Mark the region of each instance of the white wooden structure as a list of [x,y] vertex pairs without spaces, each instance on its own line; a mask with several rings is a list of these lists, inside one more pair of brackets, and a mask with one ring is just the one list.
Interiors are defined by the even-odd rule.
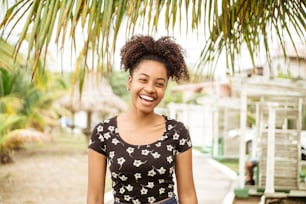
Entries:
[[[231,144],[227,140],[224,145],[224,150],[230,152],[229,147],[238,151],[239,155],[239,179],[238,184],[239,188],[244,188],[245,176],[245,163],[247,159],[246,150],[247,120],[247,114],[251,111],[256,119],[255,133],[252,142],[252,148],[251,157],[259,159],[257,188],[265,189],[265,194],[273,193],[278,190],[302,190],[306,192],[306,185],[300,182],[299,177],[301,169],[301,149],[300,142],[302,115],[302,107],[306,108],[306,82],[301,81],[295,82],[283,79],[275,79],[273,80],[253,77],[233,80],[232,85],[233,94],[232,98],[207,97],[200,101],[202,105],[186,105],[173,104],[169,106],[170,115],[182,121],[190,127],[191,131],[191,135],[197,146],[212,146],[212,157],[218,156],[218,144],[221,134],[225,138],[228,134],[230,123],[236,120],[235,124],[240,131],[238,140]],[[202,126],[202,130],[195,131],[195,124]],[[233,113],[238,114],[238,122]],[[232,111],[230,118],[228,113]]]
[[[241,100],[241,127],[240,147],[239,170],[239,187],[244,188],[244,178],[245,172],[244,168],[246,159],[245,150],[244,133],[246,129],[246,111],[249,105],[253,105],[257,111],[255,111],[257,126],[256,136],[253,141],[253,149],[252,156],[259,158],[259,183],[257,184],[259,188],[264,188],[266,194],[273,193],[277,190],[298,190],[303,188],[300,184],[299,179],[301,155],[300,139],[302,115],[302,104],[305,104],[306,92],[306,85],[304,82],[294,83],[287,80],[267,80],[250,78],[234,82],[234,88],[240,96]],[[288,122],[296,124],[289,129]]]

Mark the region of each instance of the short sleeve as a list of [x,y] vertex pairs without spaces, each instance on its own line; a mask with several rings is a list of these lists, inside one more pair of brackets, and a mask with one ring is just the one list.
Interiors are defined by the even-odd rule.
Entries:
[[98,123],[94,128],[91,135],[91,139],[90,137],[88,148],[92,149],[104,155],[106,155],[106,147],[105,140],[103,132],[104,132],[104,123]]
[[179,122],[178,121],[177,128],[177,133],[179,136],[179,138],[177,146],[177,154],[181,153],[191,148],[192,148],[192,144],[189,131],[183,123]]

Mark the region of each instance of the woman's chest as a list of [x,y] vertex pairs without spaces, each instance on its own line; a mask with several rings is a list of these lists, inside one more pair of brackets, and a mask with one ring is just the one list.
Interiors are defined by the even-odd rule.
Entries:
[[170,142],[171,141],[166,139],[163,141],[159,141],[149,145],[128,145],[123,143],[115,148],[109,152],[109,160],[110,170],[113,171],[128,172],[134,174],[141,171],[145,171],[150,172],[150,170],[152,174],[164,173],[162,172],[174,166],[176,153],[176,148],[174,144]]

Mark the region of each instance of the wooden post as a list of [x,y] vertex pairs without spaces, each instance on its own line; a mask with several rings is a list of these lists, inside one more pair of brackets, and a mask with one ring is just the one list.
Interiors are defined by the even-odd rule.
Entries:
[[244,188],[245,178],[245,154],[246,150],[245,141],[246,128],[247,116],[247,91],[245,83],[242,88],[241,92],[240,101],[241,99],[240,110],[240,145],[239,164],[239,186],[240,188]]
[[219,119],[219,115],[217,106],[214,106],[213,115],[213,126],[212,124],[213,130],[213,156],[216,157],[218,156],[219,145],[218,142],[219,144],[218,138],[219,140],[219,122],[218,124]]
[[251,157],[254,158],[258,158],[257,148],[258,144],[258,139],[260,132],[260,104],[258,103],[256,103],[256,130],[255,130],[256,132],[253,138],[252,142],[252,146]]
[[266,169],[266,179],[265,190],[265,194],[269,194],[274,193],[274,185],[275,165],[275,117],[276,119],[275,107],[278,105],[275,103],[268,103],[268,110],[269,118],[268,125],[269,123],[268,132],[267,146]]

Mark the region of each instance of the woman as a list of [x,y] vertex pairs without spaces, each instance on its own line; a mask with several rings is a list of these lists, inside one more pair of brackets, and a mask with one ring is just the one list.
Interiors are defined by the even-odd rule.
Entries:
[[[128,111],[98,124],[94,129],[90,141],[88,155],[88,187],[87,204],[104,203],[105,178],[107,162],[111,173],[113,191],[115,204],[127,203],[136,204],[150,203],[167,204],[197,204],[197,200],[192,172],[192,148],[189,132],[183,124],[166,116],[155,113],[154,109],[161,101],[165,93],[169,79],[180,80],[187,80],[189,76],[181,47],[169,37],[164,37],[155,41],[151,36],[133,36],[124,46],[121,50],[121,63],[124,69],[130,73],[127,84],[127,88],[130,92],[131,98],[131,105]],[[173,175],[176,175],[176,190]],[[177,189],[178,201],[175,194]]]

